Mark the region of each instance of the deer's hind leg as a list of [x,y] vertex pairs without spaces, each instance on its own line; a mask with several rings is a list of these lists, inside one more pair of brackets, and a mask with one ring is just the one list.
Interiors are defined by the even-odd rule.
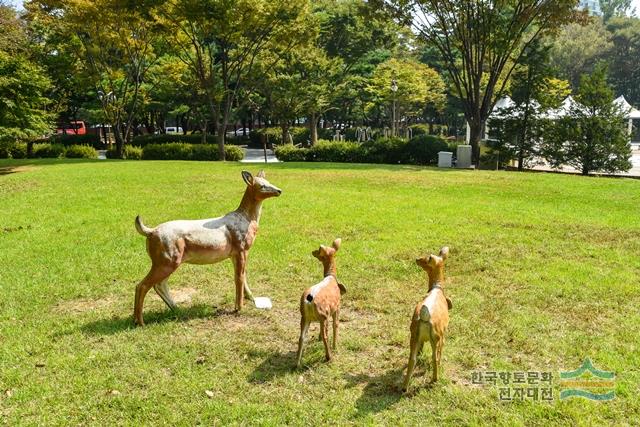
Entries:
[[177,309],[177,305],[172,298],[170,292],[168,288],[168,277],[159,283],[154,285],[154,289],[156,292],[162,299],[166,304],[172,311]]
[[161,282],[165,281],[175,270],[178,266],[162,266],[152,265],[151,269],[142,281],[137,285],[135,294],[134,309],[134,320],[137,325],[144,326],[144,322],[142,314],[145,296],[151,288],[157,285],[161,285]]
[[310,323],[304,319],[304,315],[302,316],[300,327],[301,330],[299,339],[297,357],[297,367],[300,368],[302,360],[302,356],[304,347],[304,342],[306,338]]

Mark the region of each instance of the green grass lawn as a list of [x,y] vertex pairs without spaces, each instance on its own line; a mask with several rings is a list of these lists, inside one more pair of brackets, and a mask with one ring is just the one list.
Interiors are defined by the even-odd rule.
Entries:
[[[170,287],[181,307],[173,314],[151,290],[145,304],[145,328],[133,328],[132,315],[134,287],[149,269],[144,240],[132,225],[137,213],[151,226],[171,219],[216,217],[236,208],[244,189],[240,165],[200,162],[55,161],[0,161],[0,418],[6,425],[210,425],[465,424],[540,425],[640,424],[640,181],[529,173],[449,171],[411,167],[323,164],[269,164],[266,178],[284,190],[282,197],[265,201],[259,234],[249,258],[248,279],[255,296],[271,296],[275,308],[262,312],[248,305],[240,315],[233,313],[234,288],[230,261],[211,266],[182,266],[171,278]],[[398,392],[408,355],[410,315],[415,305],[426,293],[426,275],[413,260],[438,248],[450,245],[446,289],[454,304],[444,351],[442,381],[430,387],[430,349],[424,352],[408,395]],[[317,325],[312,326],[302,371],[293,370],[299,327],[298,301],[303,290],[321,279],[321,264],[310,254],[320,243],[329,244],[336,236],[344,239],[338,258],[338,275],[348,288],[342,304],[341,340],[333,362],[325,364]],[[473,385],[472,373],[486,371],[551,371],[555,376],[553,402],[500,402],[497,387]],[[558,371],[577,369],[588,356],[597,368],[616,372],[614,401],[559,400]],[[256,173],[259,166],[243,165]]]

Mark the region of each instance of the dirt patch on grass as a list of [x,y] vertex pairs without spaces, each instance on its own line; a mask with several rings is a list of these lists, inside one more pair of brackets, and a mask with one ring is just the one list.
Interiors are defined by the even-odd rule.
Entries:
[[185,288],[181,288],[170,291],[173,299],[176,304],[187,304],[185,305],[191,304],[193,296],[197,293],[196,289],[189,287]]
[[10,227],[12,226],[4,227],[0,228],[0,234],[5,233],[10,233],[24,230],[28,230],[32,228],[30,224],[26,226],[20,226]]
[[[84,298],[62,301],[56,304],[53,309],[54,313],[67,314],[74,313],[74,314],[106,309],[115,305],[119,302],[119,298],[112,296],[94,299]],[[180,288],[170,291],[175,303],[179,305],[186,306],[191,305],[193,297],[198,291],[193,288],[188,287],[186,288]],[[161,300],[159,296],[151,290],[147,296],[148,301],[156,299]]]
[[15,167],[9,166],[5,166],[7,167],[0,167],[0,176],[8,175],[10,174],[28,171],[36,168],[32,166],[19,166]]
[[105,298],[91,299],[86,298],[70,300],[60,302],[54,306],[53,311],[56,313],[64,314],[77,313],[82,313],[90,311],[99,310],[103,309],[112,305],[116,302],[116,298],[110,296]]

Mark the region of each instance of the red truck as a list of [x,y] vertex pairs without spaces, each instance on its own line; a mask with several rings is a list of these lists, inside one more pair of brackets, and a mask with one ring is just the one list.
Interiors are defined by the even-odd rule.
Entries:
[[84,135],[88,132],[85,123],[82,121],[72,121],[68,124],[64,124],[59,126],[56,130],[56,134],[77,135]]

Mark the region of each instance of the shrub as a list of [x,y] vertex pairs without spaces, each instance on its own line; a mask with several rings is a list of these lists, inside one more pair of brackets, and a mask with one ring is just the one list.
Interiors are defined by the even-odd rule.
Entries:
[[[219,160],[218,149],[218,144],[214,145],[210,144],[205,145],[199,144],[201,145],[192,145],[191,150],[191,160],[206,161],[212,161]],[[225,148],[225,154],[228,152]]]
[[337,162],[354,163],[363,162],[363,155],[362,146],[353,142],[339,141],[333,142],[321,140],[315,145],[309,149],[306,157],[307,161]]
[[[250,140],[249,144],[253,147],[262,147],[262,136],[267,135],[269,144],[281,145],[282,137],[282,131],[281,127],[269,127],[265,128],[255,129],[249,135]],[[307,145],[310,140],[310,130],[307,126],[303,127],[298,126],[294,127],[290,127],[289,131],[292,137],[293,144],[298,145],[298,144]],[[331,139],[334,133],[332,129],[324,128],[318,128],[317,131],[319,140],[326,139]]]
[[74,134],[54,134],[48,138],[31,141],[35,144],[59,144],[66,147],[76,145],[87,145],[92,147],[95,149],[105,148],[101,141],[99,135],[93,134],[76,135]]
[[0,143],[0,158],[5,158],[22,159],[27,157],[27,144],[19,142],[11,142],[7,143]]
[[412,137],[416,137],[422,135],[428,135],[429,133],[429,126],[425,124],[414,124],[408,127],[410,127],[412,131]]
[[98,153],[93,147],[86,145],[72,145],[67,147],[64,154],[64,157],[69,158],[76,158],[95,159],[98,157]]
[[[131,145],[135,146],[144,147],[149,144],[162,144],[177,143],[200,144],[202,143],[202,134],[191,134],[187,135],[179,134],[148,134],[134,137],[131,142]],[[213,135],[207,134],[207,143],[215,141],[216,137]]]
[[[187,143],[195,145],[202,144],[202,133],[184,135],[182,134],[151,134],[135,136],[132,140],[131,145],[136,146],[143,147],[149,144]],[[237,136],[227,136],[225,139],[225,145],[244,145],[249,143],[249,139],[239,135]],[[207,145],[213,145],[217,144],[217,136],[215,135],[207,134]]]
[[183,143],[165,143],[161,144],[150,144],[143,146],[143,153],[142,158],[145,160],[190,160],[192,149],[192,145]]
[[303,148],[297,148],[291,144],[286,144],[275,147],[275,153],[276,157],[281,161],[290,162],[296,162],[305,161],[308,153],[309,149]]
[[141,147],[133,146],[126,146],[125,145],[124,150],[125,159],[130,160],[142,160],[143,150]]
[[230,146],[225,146],[225,156],[227,161],[239,161],[243,159],[244,157],[244,150],[241,148],[236,146],[228,145]]
[[[146,160],[208,160],[210,161],[219,160],[218,150],[218,146],[214,144],[209,144],[205,145],[199,144],[170,143],[164,144],[149,144],[142,148],[142,158]],[[244,156],[244,152],[240,147],[229,145],[225,147],[225,156],[227,161],[240,161]]]
[[407,163],[405,146],[407,145],[407,141],[397,137],[395,138],[380,138],[376,140],[368,141],[362,144],[362,148],[364,151],[364,157],[366,162],[371,163],[385,163],[390,164]]
[[65,151],[65,147],[60,144],[38,143],[33,145],[32,157],[37,158],[58,158],[63,157]]
[[406,158],[405,160],[407,163],[420,165],[437,164],[438,152],[443,151],[450,151],[457,152],[454,150],[450,150],[449,144],[437,136],[424,135],[413,137],[408,143],[405,150],[406,154]]
[[438,151],[447,151],[449,147],[447,143],[439,137],[423,135],[408,141],[398,138],[382,138],[364,143],[319,141],[316,145],[308,149],[297,148],[289,144],[276,148],[276,156],[283,161],[304,161],[365,163],[410,164],[425,165],[437,163]]
[[18,142],[12,145],[9,150],[10,154],[13,159],[22,159],[27,158],[27,144]]

